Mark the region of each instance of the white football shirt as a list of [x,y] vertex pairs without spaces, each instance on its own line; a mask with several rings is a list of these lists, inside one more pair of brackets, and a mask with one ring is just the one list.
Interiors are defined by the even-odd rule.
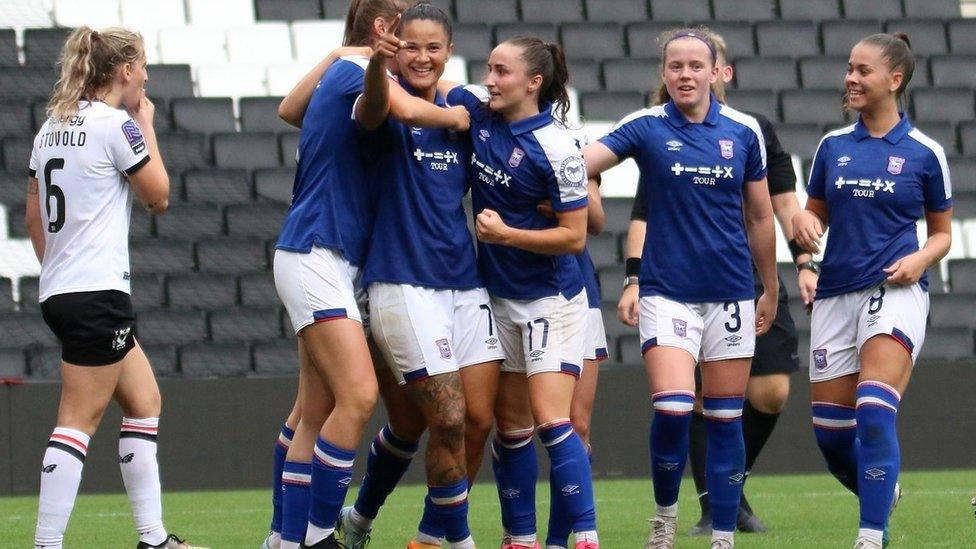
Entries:
[[132,197],[127,177],[149,162],[147,145],[139,128],[126,112],[101,103],[82,101],[76,116],[63,123],[48,119],[35,137],[28,172],[39,181],[39,205],[45,239],[45,250],[40,273],[39,298],[41,302],[53,295],[77,292],[112,290],[130,292],[128,237]]

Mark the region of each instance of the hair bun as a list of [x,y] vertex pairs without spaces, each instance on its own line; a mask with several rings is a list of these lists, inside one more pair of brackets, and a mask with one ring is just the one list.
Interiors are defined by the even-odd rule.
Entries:
[[895,32],[897,33],[893,33],[893,36],[905,42],[909,49],[911,49],[911,42],[908,35],[906,33],[902,32]]

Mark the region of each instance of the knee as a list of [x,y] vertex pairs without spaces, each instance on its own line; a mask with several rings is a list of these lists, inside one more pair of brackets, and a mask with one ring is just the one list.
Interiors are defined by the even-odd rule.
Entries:
[[771,379],[763,383],[762,387],[757,390],[748,392],[748,396],[749,404],[758,411],[767,414],[777,414],[781,413],[785,406],[789,396],[790,388],[789,377],[783,376],[783,379]]
[[374,385],[374,390],[363,389],[351,391],[345,393],[337,392],[336,397],[335,411],[340,411],[347,420],[361,424],[367,423],[372,415],[378,402],[378,393]]
[[466,411],[465,424],[465,432],[466,436],[476,440],[482,440],[486,439],[492,427],[494,419],[490,410],[475,410],[470,408]]
[[124,407],[123,412],[126,417],[137,418],[159,417],[161,413],[161,395],[158,388],[154,388],[129,400]]
[[448,406],[443,408],[435,417],[431,418],[428,426],[433,435],[435,433],[442,438],[448,438],[452,440],[463,440],[465,432],[466,418],[463,404],[458,406]]
[[589,417],[575,417],[571,420],[574,429],[578,436],[584,440],[588,441],[589,437],[590,427]]
[[426,423],[423,418],[416,414],[397,414],[389,413],[388,423],[395,436],[401,440],[415,442],[420,439],[427,427]]

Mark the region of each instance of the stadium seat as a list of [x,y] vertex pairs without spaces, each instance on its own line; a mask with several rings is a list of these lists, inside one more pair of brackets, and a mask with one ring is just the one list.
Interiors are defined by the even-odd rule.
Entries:
[[187,16],[187,22],[193,25],[204,25],[222,29],[237,26],[251,25],[254,21],[254,0],[186,0]]
[[708,0],[651,0],[651,15],[654,20],[671,21],[680,21],[685,23],[689,23],[697,21],[703,21],[712,19],[711,9]]
[[214,238],[200,241],[197,245],[197,262],[201,272],[207,272],[229,274],[237,274],[255,271],[263,271],[269,267],[266,256],[264,243],[260,240],[253,238]]
[[945,20],[950,19],[957,19],[961,17],[960,4],[960,0],[903,0],[905,12],[905,16],[909,18],[921,18],[928,17],[937,18]]
[[297,336],[294,331],[291,327],[292,326],[290,318],[286,310],[282,306],[280,313],[282,325],[285,327],[285,336],[294,343],[297,339]]
[[742,20],[757,21],[763,21],[777,19],[776,8],[776,2],[768,0],[712,0],[715,20],[720,21]]
[[752,24],[747,21],[716,21],[712,22],[707,22],[707,26],[714,32],[721,35],[726,41],[728,58],[733,61],[741,57],[748,57],[756,54],[756,48]]
[[0,312],[7,312],[15,310],[15,303],[13,297],[13,282],[10,278],[4,277],[0,277]]
[[15,169],[10,171],[0,171],[0,204],[15,208],[22,208],[26,203],[26,180],[24,167],[20,165],[19,169]]
[[223,233],[223,219],[219,206],[207,204],[175,204],[170,206],[166,213],[156,218],[156,232],[159,237],[166,238],[193,240],[199,238],[219,236]]
[[30,66],[52,68],[57,62],[63,45],[72,28],[30,28],[24,30],[23,41],[26,64]]
[[299,361],[297,348],[294,342],[290,340],[282,340],[254,345],[253,354],[255,372],[259,375],[287,375],[297,373]]
[[200,133],[179,132],[157,134],[157,143],[168,171],[171,175],[177,175],[188,169],[208,166],[207,143],[205,134]]
[[[956,129],[952,123],[938,122],[918,122],[913,124],[922,132],[942,146],[947,157],[952,157],[956,155],[957,148]],[[952,181],[955,182],[955,177]]]
[[934,86],[943,87],[963,87],[976,88],[976,55],[934,56],[930,61],[932,81]]
[[10,171],[24,170],[28,167],[33,143],[33,137],[29,134],[20,134],[22,135],[9,136],[3,137],[2,146],[5,168]]
[[588,235],[586,246],[594,265],[598,269],[603,267],[616,266],[621,264],[618,251],[617,236],[610,232],[604,232],[599,235]]
[[660,39],[667,31],[684,26],[681,21],[645,21],[629,24],[626,29],[626,36],[629,55],[633,57],[642,58],[660,57],[661,53],[661,46]]
[[[146,211],[145,209],[134,205],[131,213],[130,220],[129,237],[132,239],[138,239],[156,236],[155,227],[155,216]],[[170,191],[171,202],[175,202],[179,195],[173,188],[172,182]]]
[[0,99],[7,100],[29,101],[38,98],[48,97],[52,92],[54,84],[57,79],[57,75],[50,66],[39,66],[35,67],[0,67]]
[[192,378],[211,377],[227,377],[244,376],[251,371],[251,356],[247,345],[239,343],[215,343],[208,342],[185,345],[180,348],[180,358],[181,370],[184,377]]
[[0,333],[4,334],[3,341],[4,346],[25,348],[31,346],[57,345],[57,339],[39,315],[34,312],[8,312],[0,312]]
[[276,289],[272,273],[268,271],[244,274],[240,276],[239,280],[240,294],[240,300],[242,305],[252,307],[281,307],[281,302]]
[[972,315],[976,307],[976,294],[969,294],[951,293],[953,294],[930,295],[930,303],[929,324],[934,328],[969,328],[976,327],[976,316]]
[[488,2],[481,0],[455,0],[455,9],[457,20],[463,23],[485,23],[489,24],[515,22],[519,20],[517,0],[495,0]]
[[[605,328],[609,337],[615,339],[621,336],[634,334],[635,336],[637,332],[636,328],[625,325],[617,319],[617,302],[604,300],[601,307],[602,314]],[[623,279],[613,283],[617,286],[622,286]]]
[[625,276],[625,267],[618,264],[601,268],[598,271],[598,276],[601,289],[601,299],[609,303],[616,303],[620,298],[623,290],[622,286]]
[[530,36],[537,37],[546,42],[558,42],[558,30],[555,24],[546,22],[524,23],[515,22],[499,24],[495,26],[495,45],[513,38],[523,36]]
[[145,35],[150,33],[155,34],[158,29],[183,26],[187,24],[184,0],[153,0],[151,7],[147,5],[145,0],[120,0],[121,19],[124,26],[137,30]]
[[292,61],[291,33],[288,24],[281,22],[264,22],[246,26],[228,28],[226,32],[228,59],[232,63],[267,65],[274,63],[283,63]]
[[955,259],[949,261],[949,281],[953,293],[957,293],[976,294],[976,258],[971,258],[967,259]]
[[190,97],[194,96],[193,83],[189,64],[159,64],[147,66],[149,77],[146,88],[148,93],[151,97],[163,99],[167,102],[175,98]]
[[24,349],[16,347],[4,347],[0,349],[0,378],[18,378],[23,377],[28,374],[27,365],[27,356]]
[[926,270],[929,286],[929,294],[943,294],[947,293],[948,287],[940,265],[936,265]]
[[842,100],[842,94],[839,92],[823,90],[787,90],[781,93],[781,103],[784,122],[796,123],[841,124],[844,120],[841,108]]
[[309,71],[316,63],[307,61],[305,62],[299,62],[269,65],[266,72],[266,80],[268,92],[271,96],[275,96],[282,97],[288,94],[294,87]]
[[579,92],[591,92],[600,91],[603,87],[601,76],[601,66],[599,62],[594,60],[580,59],[567,62],[570,76],[570,85]]
[[776,93],[769,90],[747,90],[735,89],[726,91],[727,103],[735,109],[752,113],[758,113],[764,116],[774,123],[780,119]]
[[167,280],[167,292],[169,307],[173,310],[197,309],[204,310],[211,310],[235,306],[237,302],[237,286],[233,276],[213,273],[194,273],[171,274]]
[[266,69],[263,65],[253,64],[221,64],[196,67],[196,74],[198,95],[202,97],[228,97],[236,99],[242,96],[262,96],[267,95],[266,76]]
[[820,56],[804,57],[799,60],[799,71],[803,88],[813,90],[844,90],[844,81],[848,58],[839,56],[828,57]]
[[295,60],[316,63],[342,44],[344,31],[344,22],[340,20],[323,20],[319,21],[295,21],[291,26]]
[[785,56],[789,57],[818,56],[820,52],[818,29],[814,23],[807,21],[764,21],[756,25],[756,33],[759,55],[766,57],[776,57]]
[[521,20],[527,22],[565,23],[570,22],[580,22],[585,20],[582,0],[520,0],[521,8]]
[[18,282],[19,296],[20,311],[39,311],[39,279],[35,276],[25,276],[19,278]]
[[169,64],[178,63],[184,63],[194,65],[219,65],[227,62],[227,58],[225,34],[222,30],[204,26],[179,26],[159,29],[159,50],[161,62]]
[[268,238],[272,239],[276,238],[284,219],[287,207],[275,204],[258,204],[251,206],[228,206],[226,212],[228,229],[231,236]]
[[958,122],[972,120],[976,115],[974,108],[974,98],[972,89],[966,88],[923,88],[914,90],[911,95],[914,108],[915,120],[922,122]]
[[646,0],[585,0],[587,20],[595,22],[612,22],[641,21],[649,18],[648,6]]
[[626,233],[629,227],[634,200],[633,196],[617,198],[604,197],[603,202],[603,206],[605,214],[605,219],[604,232],[610,232],[618,234]]
[[796,68],[793,59],[788,57],[772,58],[774,57],[762,57],[737,58],[735,64],[735,76],[737,89],[747,90],[752,89],[774,90],[793,89],[799,87]]
[[976,193],[954,193],[953,197],[954,205],[953,214],[958,218],[967,219],[972,218],[976,218]]
[[194,264],[191,242],[156,238],[157,239],[135,240],[130,243],[130,263],[133,274],[153,273],[168,274],[193,270]]
[[895,19],[903,18],[903,14],[901,0],[842,0],[844,11],[844,15],[846,19],[872,19],[876,20]]
[[608,59],[603,62],[603,71],[606,90],[614,92],[635,92],[646,93],[655,89],[660,80],[660,58],[618,58],[616,59]]
[[18,52],[16,40],[16,34],[14,30],[9,28],[0,28],[0,67],[14,67],[19,65]]
[[453,26],[454,43],[455,45],[454,54],[468,59],[483,59],[488,56],[493,46],[493,37],[491,27],[482,23],[471,23],[469,24],[457,24]]
[[625,56],[625,52],[621,25],[614,23],[569,23],[561,26],[561,40],[567,59],[605,59]]
[[877,21],[865,20],[861,21],[853,20],[832,20],[823,22],[821,26],[822,43],[824,47],[824,54],[828,56],[842,56],[847,60],[853,46],[863,38],[881,31],[881,24]]
[[184,187],[187,201],[196,204],[245,204],[253,201],[252,185],[247,171],[236,169],[194,169],[184,173]]
[[227,97],[216,98],[212,97],[193,97],[175,99],[170,103],[176,131],[200,132],[204,133],[231,132],[235,131],[235,123],[233,101]]
[[215,165],[220,168],[241,168],[251,170],[259,168],[279,167],[280,159],[276,135],[272,132],[252,132],[250,133],[220,133],[213,136],[213,145]]
[[157,377],[174,377],[179,375],[179,365],[177,351],[175,345],[144,345],[143,349],[149,360],[152,367],[153,371]]
[[256,12],[256,19],[260,21],[275,20],[290,21],[312,19],[319,19],[323,16],[319,0],[256,0],[255,4]]
[[294,183],[295,173],[295,168],[274,168],[272,169],[263,169],[254,171],[254,179],[256,195],[261,200],[280,203],[288,206],[291,202],[292,191]]
[[56,26],[72,28],[84,25],[97,29],[113,26],[117,26],[121,23],[119,0],[86,0],[82,2],[75,0],[53,0],[53,15]]
[[911,51],[917,56],[941,55],[947,52],[947,42],[945,25],[941,20],[923,19],[910,19],[904,20],[888,21],[885,26],[885,31],[889,33],[903,32],[907,34],[911,42]]
[[[963,153],[968,156],[964,158],[956,158],[949,160],[950,171],[954,193],[964,192],[967,193],[976,193],[976,125],[971,123],[963,126],[960,129],[963,139],[962,147]],[[970,137],[967,145],[967,135]],[[972,257],[976,257],[975,253]],[[967,146],[969,149],[967,153]]]
[[297,166],[297,161],[298,149],[300,138],[300,132],[296,131],[281,132],[278,137],[280,157],[283,165],[287,167],[293,167]]
[[130,285],[131,287],[131,297],[133,309],[137,311],[155,309],[165,305],[165,289],[162,276],[150,274],[136,274],[131,277]]
[[580,94],[582,116],[589,120],[611,121],[618,120],[627,114],[645,107],[645,94],[637,92],[603,92],[599,93]]
[[931,85],[931,79],[928,59],[919,55],[915,57],[916,63],[915,70],[912,80],[909,94],[916,88],[925,87]]
[[332,19],[345,19],[350,5],[350,0],[322,0],[323,14],[325,18]]
[[954,54],[976,55],[976,19],[964,19],[949,22],[947,28],[949,37],[950,51]]
[[21,102],[9,102],[5,101],[0,103],[0,138],[6,135],[23,134],[28,134],[32,132],[32,115],[30,106]]
[[[39,131],[41,126],[47,121],[47,100],[37,100],[31,103],[32,123],[32,130],[35,134]],[[158,127],[171,126],[171,121],[168,119],[164,121],[159,120],[160,116],[158,113],[155,120],[159,122]],[[162,110],[159,105],[156,105],[157,113]],[[166,109],[168,117],[168,108]],[[153,126],[157,126],[155,122]],[[160,102],[165,103],[165,101],[161,101]]]
[[33,348],[28,350],[28,367],[31,378],[39,379],[59,379],[61,366],[61,347],[56,347],[56,343],[46,347]]
[[487,60],[475,60],[468,63],[467,68],[469,81],[479,83],[483,83],[485,75],[487,74]]
[[0,11],[0,27],[22,28],[31,27],[48,27],[53,25],[50,2],[35,0],[4,0],[4,9]]
[[242,97],[239,101],[239,106],[242,132],[262,132],[269,131],[273,132],[292,131],[296,129],[284,122],[277,114],[277,108],[283,97]]
[[936,359],[949,360],[972,357],[974,353],[973,332],[968,328],[942,328],[937,330],[928,330],[920,354],[919,360],[929,360]]
[[215,311],[210,314],[210,329],[213,340],[221,342],[232,341],[241,341],[270,340],[282,338],[282,328],[278,308],[262,308],[236,307]]
[[783,20],[804,20],[817,21],[841,18],[841,14],[838,0],[779,0],[780,10],[780,15]]

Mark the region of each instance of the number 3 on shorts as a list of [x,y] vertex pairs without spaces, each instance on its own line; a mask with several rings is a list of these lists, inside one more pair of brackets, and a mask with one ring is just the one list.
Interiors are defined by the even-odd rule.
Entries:
[[728,333],[734,333],[739,331],[742,323],[740,313],[741,311],[739,302],[725,302],[723,306],[724,311],[728,312],[731,306],[733,310],[730,316],[731,321],[735,323],[726,322],[724,325]]

